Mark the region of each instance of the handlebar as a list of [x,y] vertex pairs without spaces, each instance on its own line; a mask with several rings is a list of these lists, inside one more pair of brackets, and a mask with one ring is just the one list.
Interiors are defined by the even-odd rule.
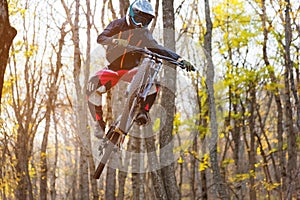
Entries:
[[[148,55],[150,58],[151,59],[156,61],[157,63],[159,58],[160,59],[168,61],[170,63],[180,67],[183,69],[187,69],[187,67],[183,62],[179,62],[176,60],[167,56],[161,55],[151,51],[147,49],[134,46],[129,45],[128,43],[129,42],[125,40],[123,41],[125,42],[121,42],[121,46],[125,47],[126,49],[131,50],[136,52],[140,52],[140,53]],[[120,41],[122,41],[124,40],[113,39],[112,42],[115,45],[119,45]],[[189,71],[195,71],[197,70],[193,67],[195,66],[189,66],[193,68],[186,70]],[[159,62],[161,62],[160,60]]]
[[147,55],[151,58],[155,60],[160,59],[165,60],[170,63],[178,66],[182,68],[183,69],[185,69],[185,66],[180,62],[179,62],[172,58],[158,54],[149,50],[142,48],[137,47],[135,46],[127,45],[127,47],[126,48],[133,51],[142,53]]

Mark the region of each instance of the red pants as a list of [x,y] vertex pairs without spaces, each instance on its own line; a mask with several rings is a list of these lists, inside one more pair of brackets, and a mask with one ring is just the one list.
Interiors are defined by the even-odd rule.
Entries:
[[[137,71],[137,68],[133,68],[132,70],[121,70],[115,71],[107,69],[103,69],[97,72],[96,75],[96,77],[97,75],[101,85],[105,85],[107,90],[116,85],[120,79],[124,80],[125,81],[130,82]],[[107,87],[107,86],[111,86],[109,87]]]
[[[89,81],[87,91],[86,91],[88,103],[89,108],[93,118],[97,121],[103,121],[103,117],[102,106],[100,105],[95,105],[89,101],[89,98],[92,93],[96,91],[99,87],[104,86],[105,86],[106,90],[107,91],[117,84],[120,79],[124,80],[125,81],[130,82],[135,74],[136,74],[138,69],[134,68],[130,70],[121,70],[115,71],[107,69],[103,69],[97,72],[95,76],[91,77]],[[151,94],[146,98],[145,102],[142,102],[142,107],[145,111],[149,111],[155,100],[157,93]]]

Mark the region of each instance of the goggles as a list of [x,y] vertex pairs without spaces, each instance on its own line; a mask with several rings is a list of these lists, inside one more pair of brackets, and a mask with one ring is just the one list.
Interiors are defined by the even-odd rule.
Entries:
[[153,17],[151,16],[138,11],[133,11],[133,15],[131,15],[132,23],[133,21],[134,25],[142,27],[147,27],[150,23],[151,22]]

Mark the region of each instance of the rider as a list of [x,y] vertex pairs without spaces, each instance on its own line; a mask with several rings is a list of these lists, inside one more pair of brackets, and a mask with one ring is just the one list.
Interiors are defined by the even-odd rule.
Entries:
[[[129,81],[136,72],[136,68],[141,60],[141,54],[136,52],[131,52],[126,48],[128,44],[133,46],[137,46],[142,48],[146,48],[154,52],[174,59],[180,62],[185,66],[187,71],[193,70],[194,68],[188,61],[184,60],[174,52],[158,44],[147,27],[155,16],[154,10],[148,0],[135,0],[130,6],[125,17],[112,21],[97,38],[97,43],[104,45],[108,45],[107,48],[106,58],[110,63],[106,68],[99,71],[89,80],[87,88],[87,98],[90,111],[94,119],[100,127],[100,130],[96,131],[95,136],[98,137],[102,137],[105,130],[105,123],[103,119],[102,102],[101,95],[114,86],[124,75],[129,74]],[[142,104],[142,108],[139,113],[136,119],[140,124],[145,124],[148,120],[149,116],[148,115],[149,110],[153,104],[157,94],[157,92],[150,94]],[[95,101],[96,97],[99,101]]]

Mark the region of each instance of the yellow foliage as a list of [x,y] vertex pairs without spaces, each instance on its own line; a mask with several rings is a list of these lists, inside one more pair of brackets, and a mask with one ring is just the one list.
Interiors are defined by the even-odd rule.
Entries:
[[182,157],[180,156],[177,162],[179,163],[177,164],[182,164],[184,161]]
[[158,118],[154,121],[153,126],[152,130],[153,128],[153,132],[158,132],[160,129],[160,118]]
[[191,140],[186,140],[180,145],[182,146],[174,147],[173,151],[174,153],[182,151],[187,153],[188,152],[188,148],[193,144],[193,141]]
[[203,171],[207,169],[210,165],[209,164],[209,158],[210,158],[209,154],[204,154],[204,155],[201,160],[199,166],[199,171]]
[[26,13],[26,9],[23,8],[19,5],[21,5],[19,1],[17,0],[9,0],[8,3],[9,15],[12,16],[17,15],[21,15],[22,17],[23,18],[24,18]]
[[250,178],[250,174],[248,173],[245,173],[241,174],[236,174],[235,177],[231,178],[228,179],[232,182],[236,182],[246,180]]
[[219,138],[222,139],[226,136],[225,135],[224,133],[220,133]]
[[238,0],[231,0],[229,4],[227,0],[226,1],[222,1],[213,8],[213,13],[215,14],[214,18],[213,27],[220,29],[223,33],[223,44],[219,50],[221,54],[226,53],[229,49],[235,48],[239,48],[248,45],[249,41],[260,33],[258,32],[251,31],[248,27],[253,19],[253,16],[247,14],[244,1]]
[[278,183],[269,183],[265,181],[261,181],[262,184],[267,191],[270,191],[275,189],[282,184]]
[[31,45],[33,44],[29,45],[29,50],[25,51],[24,54],[25,57],[28,58],[33,56],[36,51],[37,53],[38,47],[37,45]]
[[176,113],[174,117],[173,126],[174,124],[173,135],[177,133],[179,129],[179,127],[181,123],[180,119],[181,115],[180,113]]
[[234,159],[229,159],[231,158],[223,160],[222,165],[224,167],[232,163],[234,163]]
[[43,152],[39,155],[42,157],[46,157],[48,155],[44,152]]

